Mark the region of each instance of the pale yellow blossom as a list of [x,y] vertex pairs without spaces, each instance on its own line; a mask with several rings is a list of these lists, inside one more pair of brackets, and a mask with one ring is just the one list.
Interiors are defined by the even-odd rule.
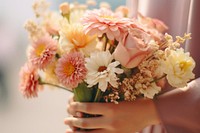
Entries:
[[49,66],[48,64],[48,66],[44,71],[44,81],[48,83],[55,84],[59,84],[58,78],[57,77],[55,73],[55,69],[56,67],[57,61],[52,62]]
[[62,3],[59,7],[60,11],[63,15],[71,13],[70,12],[70,4],[67,2]]
[[170,53],[162,63],[162,68],[163,72],[167,75],[167,79],[170,85],[172,85],[174,87],[183,87],[187,85],[187,82],[194,78],[193,70],[195,66],[195,63],[192,57],[190,57],[189,53],[184,53],[184,51],[181,47],[181,49],[173,50],[170,51]]
[[90,53],[95,51],[99,51],[98,48],[97,43],[98,45],[96,38],[97,40],[96,36],[92,36],[86,35],[83,31],[83,26],[79,24],[66,24],[64,28],[63,26],[60,33],[60,40],[61,49],[66,52],[69,52],[73,50],[79,51],[85,55],[85,56],[89,56]]
[[87,0],[86,3],[88,6],[96,6],[97,4],[96,0]]
[[25,24],[24,26],[26,30],[27,30],[29,35],[29,39],[32,41],[36,41],[37,40],[43,36],[45,36],[47,33],[45,29],[45,28],[38,24],[34,21],[32,20],[28,20]]
[[32,7],[36,17],[41,17],[45,15],[50,5],[50,3],[49,3],[45,0],[37,0],[33,3]]
[[140,91],[144,96],[144,97],[148,98],[153,99],[156,94],[157,94],[161,91],[161,87],[160,87],[154,83],[151,83],[149,86],[148,85],[146,89],[140,89]]
[[107,2],[101,2],[100,4],[100,8],[112,9],[111,8],[111,7],[109,3]]

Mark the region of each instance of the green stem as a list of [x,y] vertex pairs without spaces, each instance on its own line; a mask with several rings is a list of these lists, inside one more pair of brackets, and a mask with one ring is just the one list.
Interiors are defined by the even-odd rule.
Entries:
[[116,48],[116,46],[117,46],[119,42],[115,39],[114,42],[115,43],[110,46],[110,50],[111,54],[113,53]]
[[105,40],[106,38],[104,46],[104,51],[106,51],[108,40],[109,42],[108,36],[107,38],[106,34],[104,34]]
[[72,14],[68,13],[66,14],[62,14],[62,16],[68,20],[68,21],[70,25],[70,15]]
[[42,85],[47,85],[59,88],[65,90],[69,91],[70,92],[74,92],[64,87],[50,83],[48,83],[40,81],[39,84]]
[[100,98],[99,100],[101,94],[101,90],[99,89],[98,88],[95,96],[94,102],[99,102]]
[[149,83],[151,83],[156,82],[167,76],[165,73],[164,75],[156,79],[155,79]]

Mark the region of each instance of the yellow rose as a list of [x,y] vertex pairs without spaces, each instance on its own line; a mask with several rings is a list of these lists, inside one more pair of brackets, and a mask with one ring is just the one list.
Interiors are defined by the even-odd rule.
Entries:
[[163,72],[168,76],[166,77],[170,85],[174,87],[183,87],[187,85],[187,82],[194,78],[195,76],[192,71],[193,71],[194,67],[195,67],[195,63],[192,57],[191,58],[189,53],[184,53],[184,51],[181,47],[181,49],[173,50],[172,49],[166,58],[166,60],[162,62],[162,68]]

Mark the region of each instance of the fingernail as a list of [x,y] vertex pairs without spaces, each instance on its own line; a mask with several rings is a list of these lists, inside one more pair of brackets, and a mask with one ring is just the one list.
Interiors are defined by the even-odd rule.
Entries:
[[76,112],[76,116],[78,117],[82,117],[82,113],[80,112]]
[[64,122],[64,124],[68,125],[69,123],[68,119],[65,119]]

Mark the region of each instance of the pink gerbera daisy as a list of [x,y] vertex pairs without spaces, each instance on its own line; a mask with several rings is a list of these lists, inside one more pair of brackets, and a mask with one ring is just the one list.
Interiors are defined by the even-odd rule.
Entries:
[[113,39],[119,40],[127,30],[127,26],[129,25],[130,20],[126,18],[123,18],[116,14],[115,14],[110,10],[103,8],[102,9],[90,11],[87,11],[83,18],[82,17],[82,22],[84,26],[84,32],[87,34],[93,35],[96,34],[101,37],[104,33],[107,35],[108,39],[113,40],[115,40]]
[[33,65],[40,69],[44,69],[49,63],[51,63],[55,56],[57,49],[57,41],[52,38],[49,36],[45,36],[41,38],[34,43],[33,44],[30,50],[29,57],[30,60]]
[[81,53],[77,52],[73,52],[75,53],[71,53],[63,55],[58,61],[55,72],[60,82],[65,86],[72,89],[77,87],[79,83],[81,83],[85,77],[87,72],[85,65],[85,62],[84,57]]
[[23,95],[28,98],[37,97],[38,88],[42,86],[39,86],[39,77],[38,73],[37,73],[35,68],[33,67],[28,63],[27,63],[21,68],[20,75],[20,79],[21,79],[19,88]]

